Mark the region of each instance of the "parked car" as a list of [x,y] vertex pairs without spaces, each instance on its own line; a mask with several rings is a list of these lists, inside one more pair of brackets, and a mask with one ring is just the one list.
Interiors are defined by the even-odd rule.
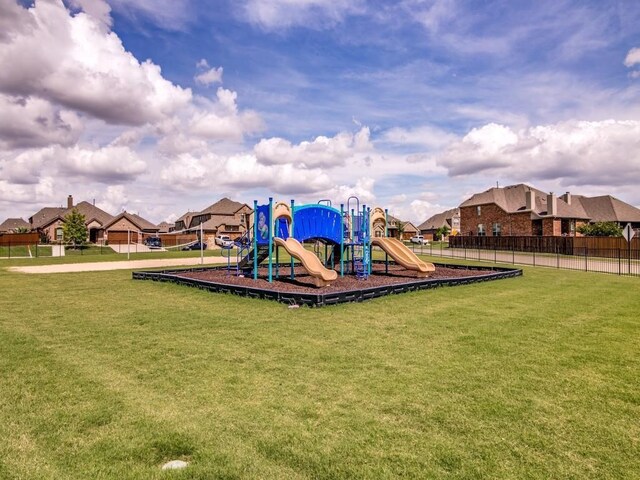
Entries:
[[416,235],[410,238],[410,242],[416,244],[424,245],[429,243],[429,241],[425,239],[424,238],[422,235]]
[[228,235],[217,235],[215,238],[215,244],[221,246],[219,247],[227,248],[231,248],[234,244],[234,243]]
[[183,251],[194,250],[206,250],[207,248],[207,244],[203,242],[197,241],[193,243],[188,245],[187,245],[182,248]]
[[162,248],[162,242],[160,237],[149,237],[144,240],[144,244],[148,247],[153,249],[154,248]]

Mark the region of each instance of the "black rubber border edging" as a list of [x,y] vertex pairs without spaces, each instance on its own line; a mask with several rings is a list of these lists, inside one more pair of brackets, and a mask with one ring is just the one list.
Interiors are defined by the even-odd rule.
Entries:
[[517,277],[523,274],[521,269],[500,267],[470,266],[434,263],[438,267],[474,270],[490,270],[495,273],[481,275],[446,279],[418,279],[411,282],[339,292],[312,294],[314,293],[284,292],[279,292],[258,288],[219,283],[183,277],[179,273],[226,269],[228,267],[204,267],[178,270],[144,271],[133,272],[131,277],[135,280],[149,280],[161,282],[169,282],[186,286],[194,287],[216,293],[228,293],[253,298],[272,300],[292,305],[316,307],[352,302],[359,302],[388,295],[435,288],[446,286],[455,286]]

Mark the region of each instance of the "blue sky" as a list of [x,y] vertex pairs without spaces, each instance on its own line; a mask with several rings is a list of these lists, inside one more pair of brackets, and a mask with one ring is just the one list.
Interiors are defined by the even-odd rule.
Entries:
[[182,0],[43,0],[35,2],[0,1],[0,79],[0,218],[32,215],[39,207],[64,204],[67,194],[91,201],[114,214],[125,208],[157,222],[178,217],[187,210],[200,210],[224,195],[243,201],[295,198],[298,203],[330,198],[338,203],[354,193],[368,204],[388,207],[394,215],[417,222],[492,186],[525,182],[543,190],[591,195],[611,194],[640,207],[640,3],[633,1],[495,1],[411,0],[376,2],[349,0],[245,0],[209,2]]

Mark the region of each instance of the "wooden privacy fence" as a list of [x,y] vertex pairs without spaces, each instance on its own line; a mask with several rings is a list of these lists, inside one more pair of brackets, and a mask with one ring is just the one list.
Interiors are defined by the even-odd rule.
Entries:
[[35,245],[39,243],[40,239],[40,235],[36,232],[30,233],[0,233],[0,246],[8,246],[31,245]]
[[640,238],[634,238],[630,244],[622,237],[565,237],[543,236],[462,236],[449,236],[449,247],[486,250],[500,250],[520,252],[548,253],[553,254],[588,256],[611,257],[618,257],[627,258],[628,252],[632,252],[631,256],[637,258],[640,251]]

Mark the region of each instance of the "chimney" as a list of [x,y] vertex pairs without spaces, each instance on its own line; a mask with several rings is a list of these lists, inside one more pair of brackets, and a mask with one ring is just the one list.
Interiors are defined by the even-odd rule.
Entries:
[[73,197],[72,195],[68,195],[67,202],[67,207],[68,209],[72,209],[73,207]]
[[535,210],[535,193],[531,190],[529,190],[525,192],[526,207],[527,210]]
[[566,192],[562,197],[563,200],[569,205],[571,205],[572,197],[570,192]]
[[557,214],[557,199],[553,192],[550,192],[547,196],[547,215],[552,216],[556,216]]

